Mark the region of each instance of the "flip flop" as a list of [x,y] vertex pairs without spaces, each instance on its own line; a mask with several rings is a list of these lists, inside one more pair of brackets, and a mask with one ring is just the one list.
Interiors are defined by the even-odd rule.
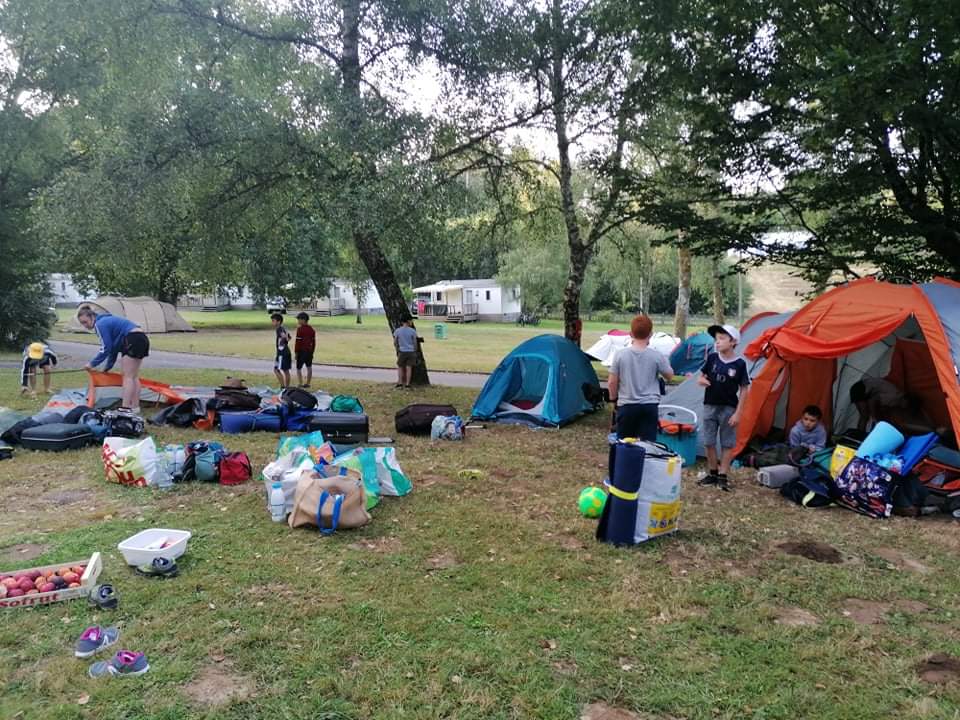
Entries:
[[179,571],[178,567],[175,561],[161,557],[157,557],[149,564],[135,567],[137,573],[145,576],[154,577],[164,577],[166,578],[178,576]]
[[88,671],[88,675],[92,678],[99,678],[107,676],[139,676],[149,671],[149,664],[144,654],[140,652],[134,652],[120,649],[110,661],[100,661],[92,664]]

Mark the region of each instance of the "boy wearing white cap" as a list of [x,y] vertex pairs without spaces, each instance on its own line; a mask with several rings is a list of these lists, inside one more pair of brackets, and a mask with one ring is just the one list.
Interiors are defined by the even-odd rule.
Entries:
[[34,342],[26,346],[23,353],[23,360],[21,370],[21,394],[29,393],[35,395],[37,368],[42,369],[44,374],[43,383],[45,393],[50,394],[50,374],[52,367],[57,364],[57,356],[49,346],[41,342]]
[[[703,485],[717,485],[721,490],[729,491],[728,474],[736,441],[736,430],[750,381],[745,361],[735,353],[735,349],[740,337],[738,330],[732,325],[713,325],[706,330],[714,338],[716,351],[709,354],[701,368],[698,383],[705,388],[702,424],[709,473],[699,481]],[[717,444],[722,449],[718,467]]]

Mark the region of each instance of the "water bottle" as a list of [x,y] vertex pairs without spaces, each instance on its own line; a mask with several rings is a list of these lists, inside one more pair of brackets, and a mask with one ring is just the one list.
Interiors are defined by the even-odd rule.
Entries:
[[269,508],[272,520],[276,522],[282,522],[286,519],[285,506],[285,496],[280,482],[274,482],[272,485],[269,500]]
[[172,472],[168,458],[165,452],[161,451],[158,455],[157,460],[158,483],[157,486],[159,490],[170,490],[173,486],[173,479]]

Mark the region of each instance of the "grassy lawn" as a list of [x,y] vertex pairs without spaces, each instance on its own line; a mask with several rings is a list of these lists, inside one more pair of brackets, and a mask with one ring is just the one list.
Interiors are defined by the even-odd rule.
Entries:
[[[97,612],[81,601],[0,613],[0,717],[59,719],[302,718],[578,718],[585,704],[599,702],[641,713],[643,719],[955,718],[960,710],[958,684],[931,685],[918,678],[918,664],[936,652],[960,655],[957,523],[944,518],[870,520],[839,509],[804,510],[738,476],[732,495],[698,487],[687,477],[680,533],[634,549],[616,549],[593,541],[594,523],[575,512],[579,488],[604,477],[606,416],[594,415],[556,433],[496,425],[473,433],[464,444],[439,444],[408,436],[396,439],[399,462],[415,484],[411,496],[383,499],[366,528],[325,537],[270,522],[260,483],[234,488],[189,485],[165,492],[106,484],[97,448],[60,454],[22,452],[0,464],[0,569],[55,563],[105,553],[103,581],[113,583],[122,597],[118,611]],[[145,527],[188,528],[194,534],[177,579],[161,581],[135,576],[116,551],[117,542]],[[93,622],[121,627],[120,647],[146,652],[152,668],[143,678],[87,679],[88,662],[72,658],[72,642]],[[393,413],[412,399],[470,407],[472,391],[437,387],[411,395],[371,384],[329,382],[328,391],[360,394],[376,435],[392,433]],[[250,454],[258,471],[271,458],[278,438],[266,433],[229,436],[206,434]],[[829,543],[840,562],[819,562],[787,552],[782,544]],[[214,385],[223,372],[160,372],[158,380]],[[0,404],[35,412],[39,403],[19,398],[8,382],[0,390]],[[153,432],[158,444],[199,438],[195,431],[160,429]],[[458,479],[461,468],[482,468],[482,480]],[[40,554],[28,562],[18,543]]]
[[[490,372],[508,352],[525,339],[543,333],[562,333],[562,322],[546,319],[537,327],[520,327],[514,324],[485,323],[447,324],[448,339],[434,340],[433,323],[421,322],[418,329],[426,341],[423,347],[429,368],[439,370]],[[275,335],[265,311],[228,311],[219,313],[187,312],[181,313],[198,329],[197,333],[152,334],[151,346],[157,349],[241,357],[271,358]],[[395,354],[385,318],[381,316],[364,316],[362,324],[357,325],[353,316],[315,317],[310,320],[317,333],[318,348],[315,359],[319,363],[364,366],[393,367]],[[589,322],[584,325],[583,347],[587,348],[613,326],[609,323]],[[52,335],[58,339],[96,343],[95,335],[57,332]],[[70,316],[70,310],[60,310],[61,321],[65,322]],[[291,330],[297,322],[291,316],[287,325]],[[701,330],[705,326],[695,326],[690,331]],[[665,324],[656,329],[669,329]]]

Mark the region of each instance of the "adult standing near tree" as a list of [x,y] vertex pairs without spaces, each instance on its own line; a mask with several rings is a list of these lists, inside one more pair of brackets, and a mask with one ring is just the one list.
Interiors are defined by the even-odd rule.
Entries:
[[144,330],[128,319],[107,313],[98,314],[89,306],[83,305],[77,311],[78,322],[87,329],[94,329],[101,341],[100,351],[84,367],[88,370],[94,370],[103,362],[103,371],[109,371],[116,363],[118,356],[121,356],[122,390],[122,406],[140,414],[140,385],[139,374],[142,360],[149,355],[149,339]]
[[637,315],[631,323],[631,345],[619,351],[615,356],[609,373],[608,384],[609,395],[616,408],[616,431],[619,438],[631,437],[651,441],[656,441],[659,417],[660,386],[659,377],[669,380],[673,378],[673,371],[666,357],[648,345],[653,328],[652,320],[647,315]]

